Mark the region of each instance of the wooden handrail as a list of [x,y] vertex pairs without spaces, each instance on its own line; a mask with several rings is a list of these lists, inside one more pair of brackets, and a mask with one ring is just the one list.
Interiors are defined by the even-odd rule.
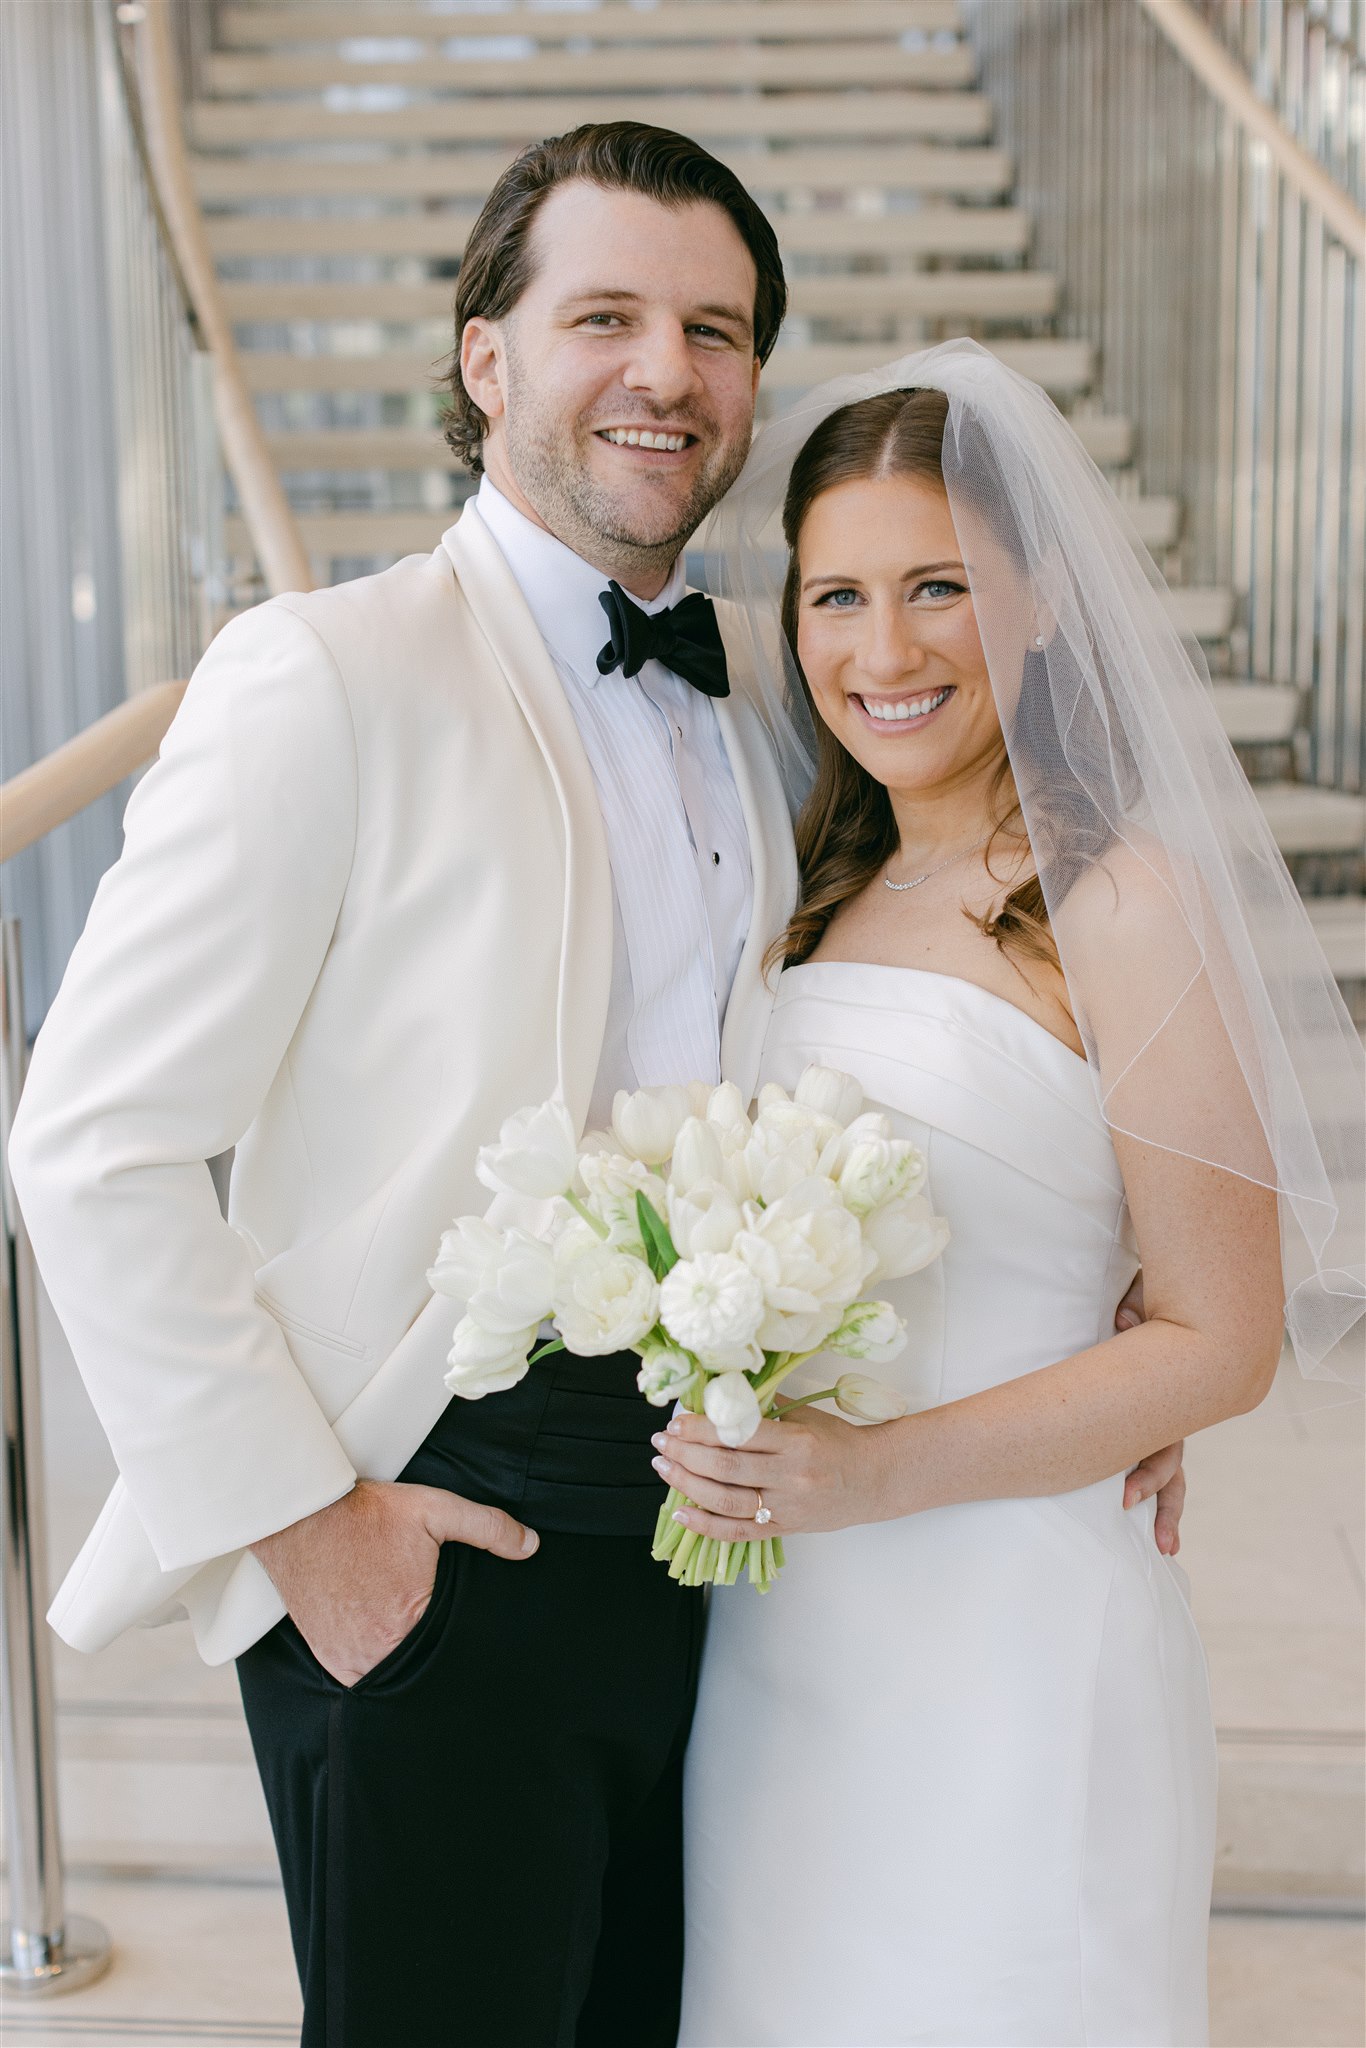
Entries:
[[186,683],[172,680],[141,691],[0,786],[0,861],[8,860],[114,787],[156,754],[186,689]]
[[1185,0],[1137,0],[1227,112],[1246,131],[1264,143],[1279,170],[1306,203],[1321,215],[1327,227],[1358,259],[1366,254],[1366,215],[1291,132],[1275,110],[1260,99],[1243,70]]
[[194,187],[181,119],[179,89],[168,15],[169,0],[148,0],[134,32],[140,113],[157,194],[184,281],[213,364],[215,413],[224,453],[270,593],[313,588],[309,557],[271,457],[243,374]]

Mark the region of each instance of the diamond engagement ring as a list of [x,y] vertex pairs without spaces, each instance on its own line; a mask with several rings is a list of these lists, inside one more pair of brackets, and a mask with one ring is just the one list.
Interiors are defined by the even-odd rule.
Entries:
[[758,1491],[758,1505],[753,1519],[757,1524],[764,1525],[772,1521],[772,1512],[764,1505],[762,1492]]

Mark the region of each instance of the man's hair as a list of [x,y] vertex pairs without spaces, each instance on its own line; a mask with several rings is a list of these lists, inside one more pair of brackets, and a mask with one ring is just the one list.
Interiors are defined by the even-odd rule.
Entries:
[[511,311],[534,275],[529,233],[547,194],[562,184],[583,180],[607,190],[633,191],[671,208],[702,201],[717,205],[730,217],[754,260],[757,276],[754,321],[754,351],[762,363],[773,348],[786,309],[787,290],[775,233],[768,219],[733,172],[684,135],[643,123],[622,121],[587,125],[527,147],[497,179],[471,231],[459,270],[455,296],[455,350],[446,374],[449,401],[444,422],[447,443],[476,475],[482,471],[482,445],[489,423],[464,386],[459,359],[464,326],[473,316],[499,320]]

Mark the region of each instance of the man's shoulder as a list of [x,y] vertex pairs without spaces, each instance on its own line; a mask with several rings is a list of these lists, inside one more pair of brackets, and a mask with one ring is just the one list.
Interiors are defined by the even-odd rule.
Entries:
[[308,592],[284,592],[258,608],[261,614],[286,614],[308,628],[325,643],[341,667],[353,666],[357,659],[376,653],[390,657],[425,635],[449,625],[452,610],[463,599],[445,546],[439,545],[429,554],[408,556],[380,571]]

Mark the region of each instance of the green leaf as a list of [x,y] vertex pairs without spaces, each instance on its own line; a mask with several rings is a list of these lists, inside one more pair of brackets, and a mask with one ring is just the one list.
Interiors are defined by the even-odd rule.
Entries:
[[546,1357],[565,1349],[565,1344],[563,1338],[558,1338],[549,1341],[531,1354],[528,1363],[533,1365]]
[[637,1219],[650,1268],[655,1278],[661,1281],[679,1260],[666,1224],[643,1191],[638,1190],[636,1196]]

